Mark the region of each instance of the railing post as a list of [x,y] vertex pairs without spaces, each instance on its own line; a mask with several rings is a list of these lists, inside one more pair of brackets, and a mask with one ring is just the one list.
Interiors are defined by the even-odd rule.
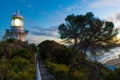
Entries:
[[36,75],[36,80],[42,80],[39,68],[39,65],[37,61],[36,64],[36,71],[37,77]]

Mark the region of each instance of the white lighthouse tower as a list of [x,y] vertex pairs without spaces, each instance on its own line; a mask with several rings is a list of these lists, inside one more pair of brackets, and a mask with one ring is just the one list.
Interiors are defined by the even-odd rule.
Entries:
[[11,29],[7,29],[6,32],[6,36],[7,34],[8,38],[13,38],[18,40],[25,41],[25,39],[28,33],[28,30],[24,30],[24,19],[20,14],[18,10],[12,17],[12,20]]

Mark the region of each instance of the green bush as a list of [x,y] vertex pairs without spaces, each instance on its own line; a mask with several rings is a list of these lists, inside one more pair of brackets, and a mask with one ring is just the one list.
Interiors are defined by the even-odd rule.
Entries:
[[32,53],[31,54],[28,50],[24,49],[19,49],[21,50],[17,50],[15,53],[15,56],[24,58],[29,60],[33,59],[32,56],[33,56]]
[[26,42],[23,42],[19,40],[11,39],[7,39],[9,40],[1,41],[0,44],[0,80],[35,80],[36,78],[36,71],[34,61],[34,55],[32,54],[36,53],[35,46],[31,45]]
[[87,74],[83,71],[74,70],[76,71],[73,73],[73,78],[76,80],[89,80]]
[[11,38],[11,39],[7,39],[7,42],[12,43],[17,39]]
[[39,51],[39,55],[44,61],[48,59],[50,59],[51,63],[52,62],[63,64],[70,64],[71,60],[71,55],[73,51],[71,48],[68,48],[62,45],[61,44],[54,41],[51,41],[47,40],[45,41],[44,41],[38,45]]
[[105,80],[120,80],[120,68],[117,69],[109,74],[105,76]]
[[25,69],[28,68],[29,64],[30,66],[30,62],[26,59],[20,57],[16,57],[11,60],[12,69],[17,72]]
[[[35,80],[36,76],[34,71],[36,70],[34,69],[30,70],[29,68],[26,70],[17,72],[17,73],[14,71],[10,70],[9,72],[10,76],[9,79],[6,80]],[[34,74],[33,75],[33,73],[34,73]]]
[[9,74],[10,66],[11,66],[8,59],[7,59],[3,57],[2,58],[1,60],[0,58],[0,80],[8,80],[9,78]]
[[11,80],[34,80],[36,76],[34,75],[36,75],[35,72],[36,74],[35,70],[36,72],[34,65],[30,63],[30,61],[24,58],[20,57],[16,57],[18,56],[14,57],[11,61],[11,68],[9,72]]
[[71,80],[70,76],[69,67],[67,65],[63,64],[59,64],[48,62],[46,67],[47,67],[48,72],[49,72],[53,75],[55,75],[53,76],[57,79],[55,80]]

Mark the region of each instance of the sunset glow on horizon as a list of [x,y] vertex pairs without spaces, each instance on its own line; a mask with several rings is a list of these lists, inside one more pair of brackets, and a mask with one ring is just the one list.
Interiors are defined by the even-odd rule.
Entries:
[[[119,12],[120,4],[120,0],[69,0],[71,1],[63,0],[50,0],[52,1],[46,0],[39,0],[35,1],[31,0],[11,0],[13,1],[7,0],[8,1],[1,0],[1,1],[0,5],[3,7],[0,7],[1,12],[0,14],[1,24],[0,22],[0,27],[1,39],[5,32],[5,29],[9,28],[11,25],[11,17],[15,11],[19,10],[21,14],[24,18],[24,25],[25,29],[29,30],[29,32],[27,40],[34,41],[32,42],[37,41],[38,43],[44,40],[44,39],[45,38],[48,39],[59,40],[58,33],[58,27],[60,24],[65,22],[65,17],[68,15],[73,14],[78,15],[83,14],[83,15],[87,13],[88,12],[93,12],[94,15],[102,20],[111,21],[114,23],[116,28],[120,28],[120,10]],[[35,36],[36,38],[36,39],[34,39],[31,37],[29,36]],[[18,23],[19,25],[19,23],[18,19],[16,23]],[[38,42],[37,37],[39,38],[39,40]],[[45,37],[41,38],[41,36],[44,37],[43,36]]]

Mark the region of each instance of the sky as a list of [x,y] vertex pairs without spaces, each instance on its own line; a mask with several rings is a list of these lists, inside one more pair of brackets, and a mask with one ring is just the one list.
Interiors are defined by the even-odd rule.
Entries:
[[114,22],[116,28],[120,28],[120,0],[0,0],[0,37],[2,38],[4,34],[6,29],[10,29],[11,23],[11,18],[14,13],[18,10],[20,11],[20,13],[24,18],[24,28],[27,30],[29,30],[29,33],[27,37],[27,40],[31,42],[38,43],[47,39],[59,41],[61,41],[59,38],[58,30],[58,26],[66,21],[64,21],[64,20],[67,15],[75,14],[76,15],[85,14],[88,12],[93,12],[94,15],[102,20],[106,20]]

